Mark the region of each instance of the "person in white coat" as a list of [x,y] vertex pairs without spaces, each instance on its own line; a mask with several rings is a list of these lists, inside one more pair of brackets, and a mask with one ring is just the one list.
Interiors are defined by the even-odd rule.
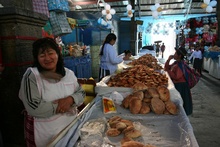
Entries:
[[28,68],[23,76],[19,93],[19,97],[22,101],[24,105],[26,111],[25,122],[25,137],[27,146],[32,146],[43,147],[47,145],[53,138],[76,118],[77,110],[77,106],[82,104],[85,96],[85,92],[79,84],[75,75],[74,72],[64,67],[62,56],[60,52],[59,47],[56,43],[52,38],[43,38],[36,40],[33,44],[33,52],[34,62],[33,67]]
[[113,45],[115,44],[117,38],[115,34],[111,33],[109,33],[106,38],[101,48],[100,55],[100,65],[99,76],[99,80],[100,82],[102,78],[108,75],[114,74],[117,69],[117,65],[122,62],[123,62],[123,59],[117,55],[117,52]]

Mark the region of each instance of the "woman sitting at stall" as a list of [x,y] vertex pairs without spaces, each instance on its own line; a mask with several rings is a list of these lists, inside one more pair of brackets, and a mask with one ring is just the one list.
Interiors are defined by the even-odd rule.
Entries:
[[124,55],[123,60],[132,60],[129,58],[133,55],[132,54],[130,50],[124,50]]
[[28,68],[23,76],[19,93],[19,97],[22,101],[27,112],[25,119],[25,137],[27,146],[37,146],[42,147],[47,145],[53,138],[76,118],[76,106],[82,105],[85,95],[84,91],[79,84],[75,75],[74,72],[64,67],[63,60],[60,51],[59,47],[53,39],[49,38],[43,38],[38,40],[33,43],[33,52],[34,62],[33,67]]
[[[187,53],[185,49],[182,47],[178,48],[177,47],[176,51],[174,55],[170,55],[168,59],[165,64],[164,69],[166,71],[167,71],[170,77],[173,82],[175,87],[180,94],[183,100],[183,107],[187,115],[193,114],[192,113],[192,99],[190,89],[185,79],[185,77],[183,73],[181,68],[180,67],[182,63],[180,62],[184,62],[184,57]],[[176,60],[175,61],[174,63],[170,64],[169,64],[172,59]]]

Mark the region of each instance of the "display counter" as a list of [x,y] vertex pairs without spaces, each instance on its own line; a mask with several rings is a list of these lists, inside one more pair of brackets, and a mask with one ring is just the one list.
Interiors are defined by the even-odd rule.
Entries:
[[203,69],[209,72],[210,75],[218,79],[220,79],[220,52],[216,52],[206,51],[204,52],[203,65]]
[[[116,113],[106,114],[103,113],[102,98],[103,96],[110,97],[111,93],[116,91],[122,94],[129,93],[133,92],[131,88],[117,87],[110,87],[104,86],[105,80],[108,80],[109,77],[105,77],[100,83],[97,83],[96,91],[98,95],[96,97],[74,121],[65,129],[52,140],[48,146],[53,146],[58,147],[62,146],[71,147],[79,145],[80,130],[84,123],[95,119],[104,118],[108,119],[112,116],[117,115],[125,119],[127,119],[140,124],[142,136],[138,140],[146,144],[150,144],[158,146],[174,146],[178,147],[182,146],[191,147],[198,147],[198,144],[195,138],[192,127],[187,116],[186,115],[182,105],[182,99],[178,91],[174,88],[173,84],[169,77],[169,84],[168,88],[170,92],[170,97],[173,102],[178,106],[179,111],[177,115],[167,115],[163,114],[159,115],[152,112],[145,114],[131,114],[129,110],[122,107],[116,104],[117,111]],[[121,135],[116,138],[107,137],[104,132],[101,141],[107,142],[112,145],[117,147],[121,145],[119,140],[123,137]],[[98,139],[96,137],[96,142]]]

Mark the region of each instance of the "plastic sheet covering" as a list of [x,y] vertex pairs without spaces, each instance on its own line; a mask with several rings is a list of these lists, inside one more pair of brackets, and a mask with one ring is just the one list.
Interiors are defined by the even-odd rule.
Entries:
[[[63,136],[55,146],[59,147],[60,146],[68,146],[66,147],[78,146],[80,147],[80,142],[77,142],[77,140],[80,135],[80,129],[84,124],[90,120],[99,119],[104,117],[107,119],[114,115],[122,116],[122,118],[130,120],[137,124],[140,124],[140,129],[143,135],[136,140],[145,144],[150,144],[155,145],[158,147],[198,147],[198,144],[195,138],[191,125],[187,116],[186,116],[182,106],[178,105],[179,111],[178,115],[157,115],[153,113],[145,114],[131,114],[129,110],[125,109],[118,105],[117,106],[117,114],[103,114],[102,107],[101,96],[98,96],[95,103],[88,112],[83,115],[79,122],[72,126],[72,127],[65,136]],[[109,144],[116,146],[120,146],[120,140],[122,139],[122,135],[115,137],[107,137],[104,132],[101,142],[106,146]],[[93,141],[97,141],[96,139]],[[90,141],[92,140],[87,140]]]
[[[116,104],[117,109],[117,113],[107,114],[103,114],[102,96],[111,96],[112,92],[116,91],[123,95],[126,95],[132,92],[132,88],[114,87],[107,87],[104,81],[101,81],[101,84],[96,87],[96,90],[98,93],[97,97],[93,100],[92,104],[81,114],[69,127],[65,129],[64,133],[59,134],[50,144],[49,146],[53,146],[58,147],[62,146],[71,147],[75,146],[77,147],[81,147],[80,136],[80,130],[85,123],[92,120],[103,118],[108,119],[115,115],[121,116],[122,118],[130,120],[139,125],[139,129],[142,133],[142,136],[136,139],[136,140],[141,142],[145,144],[150,144],[155,145],[158,147],[198,147],[197,141],[195,138],[192,127],[187,116],[186,115],[182,106],[182,100],[179,93],[175,89],[171,80],[169,80],[169,88],[171,96],[171,100],[178,106],[178,115],[158,115],[152,112],[148,114],[131,114],[129,110],[122,107]],[[114,137],[107,137],[104,132],[101,138],[99,137],[93,140],[92,142],[91,138],[87,140],[89,144],[92,143],[97,143],[94,146],[100,147],[100,143],[106,147],[110,144],[114,146],[120,146],[120,141],[123,136],[121,135]],[[107,76],[106,78],[102,80],[107,80]]]

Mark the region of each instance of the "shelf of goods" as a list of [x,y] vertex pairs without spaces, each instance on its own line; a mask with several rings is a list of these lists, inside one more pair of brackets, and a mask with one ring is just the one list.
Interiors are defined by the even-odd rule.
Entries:
[[[115,137],[111,137],[106,134],[108,120],[114,116],[118,116],[124,119],[132,121],[142,134],[140,137],[133,139],[141,143],[148,144],[159,146],[183,146],[198,147],[198,144],[193,132],[193,129],[185,112],[182,105],[183,105],[182,99],[179,93],[175,88],[170,78],[167,73],[163,73],[168,77],[168,89],[170,93],[170,100],[175,103],[178,109],[178,113],[174,115],[162,114],[156,114],[152,111],[147,114],[132,114],[129,110],[124,108],[119,104],[115,103],[116,108],[116,112],[107,114],[103,113],[103,104],[102,100],[103,96],[106,97],[110,97],[112,93],[116,92],[124,96],[132,93],[133,89],[128,87],[109,87],[105,85],[110,78],[110,76],[105,77],[101,82],[97,83],[96,89],[97,95],[95,99],[83,109],[83,110],[71,124],[59,134],[50,142],[49,146],[56,146],[54,147],[65,146],[69,147],[76,146],[84,146],[81,144],[92,144],[98,147],[102,144],[114,146],[120,146],[120,142],[123,137],[122,134]],[[100,126],[97,128],[102,130],[102,132],[94,133],[92,128],[84,130],[82,129],[87,122],[88,125],[92,122],[97,122]],[[87,137],[87,139],[83,140],[82,137]],[[91,126],[96,127],[94,124]]]
[[84,55],[86,56],[76,57],[71,56],[65,57],[64,58],[64,65],[65,67],[70,69],[70,70],[74,71],[75,74],[77,78],[90,78],[92,76],[91,65],[91,59],[90,55]]
[[203,69],[209,72],[210,75],[218,79],[220,79],[220,52],[205,51],[204,53],[203,64]]

